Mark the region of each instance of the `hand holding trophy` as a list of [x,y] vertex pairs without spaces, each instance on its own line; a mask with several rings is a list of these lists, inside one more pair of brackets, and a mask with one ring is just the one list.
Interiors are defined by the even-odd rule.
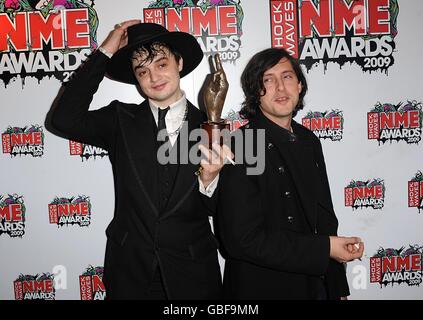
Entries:
[[199,148],[206,159],[201,160],[200,168],[197,172],[201,179],[205,188],[214,180],[227,161],[235,164],[233,160],[234,156],[228,146],[223,143],[229,138],[229,125],[221,117],[223,107],[228,90],[229,85],[224,70],[223,70],[219,54],[214,55],[215,70],[205,85],[203,94],[205,107],[207,111],[208,120],[199,126],[204,130],[203,137],[204,145],[200,144]]

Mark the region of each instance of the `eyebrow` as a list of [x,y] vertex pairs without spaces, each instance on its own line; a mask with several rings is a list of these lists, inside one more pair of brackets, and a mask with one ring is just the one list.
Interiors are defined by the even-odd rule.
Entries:
[[[292,70],[286,70],[282,72],[282,74],[291,73],[296,73]],[[275,73],[270,72],[268,73],[265,72],[263,75],[263,77],[268,76],[275,74]]]
[[[156,60],[154,60],[149,64],[154,63],[159,63],[164,60],[168,60],[168,57],[167,56],[163,56],[159,58]],[[141,65],[139,65],[134,68],[134,71],[138,70],[139,68],[143,68],[144,66],[144,64],[140,66]]]

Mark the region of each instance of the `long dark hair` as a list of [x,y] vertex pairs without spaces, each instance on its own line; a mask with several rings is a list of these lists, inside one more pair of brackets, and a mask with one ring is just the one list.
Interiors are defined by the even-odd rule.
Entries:
[[240,113],[243,118],[248,119],[253,118],[256,114],[257,109],[260,105],[260,99],[266,92],[263,82],[263,76],[266,71],[274,66],[283,58],[287,58],[290,62],[297,77],[302,86],[298,103],[292,115],[295,116],[299,110],[303,109],[304,105],[304,97],[308,88],[306,79],[297,59],[293,58],[287,51],[281,48],[270,48],[257,53],[250,59],[241,76],[241,84],[245,96]]

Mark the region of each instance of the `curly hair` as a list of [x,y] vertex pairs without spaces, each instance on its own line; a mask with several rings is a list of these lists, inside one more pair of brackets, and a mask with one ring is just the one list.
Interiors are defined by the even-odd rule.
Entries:
[[[131,59],[137,61],[139,67],[143,66],[143,65],[151,63],[158,54],[165,54],[164,48],[168,49],[170,53],[174,56],[177,63],[178,63],[182,55],[170,45],[166,43],[156,41],[156,42],[147,43],[134,49]],[[138,57],[144,55],[144,58],[138,62]]]
[[254,118],[256,112],[260,105],[260,98],[266,94],[263,82],[263,76],[265,72],[277,64],[281,59],[285,58],[289,60],[298,79],[302,86],[298,103],[293,113],[293,118],[304,106],[304,97],[308,88],[305,76],[297,59],[293,58],[287,51],[281,48],[270,48],[257,53],[250,59],[241,76],[241,84],[245,96],[240,113],[241,116],[246,119]]

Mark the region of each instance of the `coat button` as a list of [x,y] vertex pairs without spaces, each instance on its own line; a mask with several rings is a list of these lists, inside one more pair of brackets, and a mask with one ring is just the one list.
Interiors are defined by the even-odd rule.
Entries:
[[282,174],[286,171],[285,170],[283,166],[279,166],[281,167],[278,167],[278,173]]
[[288,223],[293,223],[294,217],[292,216],[288,216],[287,219]]
[[273,144],[269,142],[267,146],[267,147],[269,150],[273,148]]
[[297,139],[296,135],[291,133],[289,139],[290,142],[295,142]]
[[290,198],[291,196],[291,192],[289,191],[287,191],[284,193],[285,197]]

